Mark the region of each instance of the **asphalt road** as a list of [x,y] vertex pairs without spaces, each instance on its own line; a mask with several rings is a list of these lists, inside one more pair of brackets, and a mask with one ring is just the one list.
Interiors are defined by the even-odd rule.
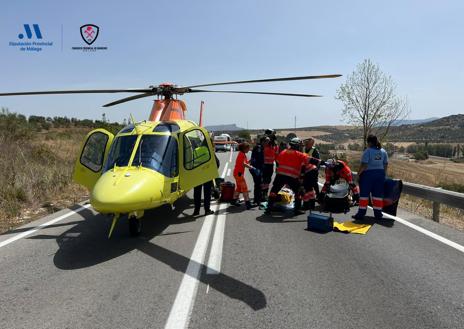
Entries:
[[[366,236],[337,233],[320,234],[306,231],[306,216],[290,217],[276,214],[267,216],[257,209],[247,211],[242,207],[213,206],[219,208],[216,216],[192,218],[193,205],[190,194],[176,203],[173,211],[167,207],[147,213],[141,237],[129,238],[127,222],[120,220],[110,240],[106,238],[111,219],[94,213],[91,208],[76,207],[78,213],[61,212],[9,232],[0,236],[0,328],[179,328],[186,326],[193,328],[464,328],[464,252],[393,220],[377,221]],[[402,211],[399,216],[464,246],[464,234]],[[222,173],[230,175],[229,153],[219,154]],[[53,218],[58,220],[33,232],[29,230],[49,223]],[[337,220],[349,220],[350,215],[340,215]]]

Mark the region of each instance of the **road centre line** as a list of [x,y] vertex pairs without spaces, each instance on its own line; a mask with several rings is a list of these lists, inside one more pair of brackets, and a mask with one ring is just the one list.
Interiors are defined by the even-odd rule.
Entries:
[[230,176],[231,170],[231,169],[230,167],[227,171],[226,177],[227,175],[227,177]]
[[[206,255],[215,215],[208,215],[205,219],[196,242],[186,270],[182,280],[172,307],[165,326],[166,329],[174,329],[187,328],[190,320],[198,288],[201,271]],[[219,205],[216,205],[214,210],[217,212]]]
[[220,212],[217,216],[215,229],[210,253],[209,258],[207,264],[207,274],[219,274],[221,269],[221,265],[223,252],[223,247],[225,228],[226,214],[221,212],[227,208],[227,204],[221,203],[219,208],[219,212]]
[[233,161],[232,160],[232,158],[234,151],[235,150],[231,149],[229,158],[229,162]]
[[41,229],[54,224],[74,214],[78,213],[87,208],[91,207],[90,203],[85,205],[81,206],[75,210],[71,210],[67,213],[51,220],[40,225],[27,231],[18,234],[2,242],[0,242],[0,248],[5,246],[13,242],[30,235]]
[[221,177],[222,178],[224,179],[225,177],[229,162],[227,162],[224,167]]

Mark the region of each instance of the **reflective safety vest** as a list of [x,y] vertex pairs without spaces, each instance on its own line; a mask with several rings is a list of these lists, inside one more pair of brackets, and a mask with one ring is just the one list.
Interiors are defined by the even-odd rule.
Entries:
[[294,178],[300,177],[301,170],[302,166],[306,163],[308,156],[301,152],[294,150],[290,149],[286,149],[279,154],[276,160],[278,164],[277,171],[276,169],[277,174],[288,176]]
[[201,146],[196,148],[195,147],[193,154],[194,155],[193,162],[193,167],[196,167],[208,161],[210,156],[210,154],[207,146]]
[[278,148],[277,146],[265,145],[264,148],[264,164],[274,164],[274,160],[275,161],[278,154]]
[[[305,165],[305,172],[309,172],[309,171],[318,169],[317,165],[308,161],[307,161]],[[315,150],[315,147],[312,147],[309,151],[305,152],[309,157],[310,158],[312,158],[313,154]]]

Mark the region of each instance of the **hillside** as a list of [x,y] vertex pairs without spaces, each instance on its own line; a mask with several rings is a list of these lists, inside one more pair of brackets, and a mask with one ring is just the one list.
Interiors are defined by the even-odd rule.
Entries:
[[405,125],[398,127],[392,127],[391,132],[389,136],[389,140],[395,142],[421,142],[444,143],[442,142],[460,143],[464,142],[464,114],[458,114],[445,117],[426,123],[411,125]]
[[[410,120],[422,122],[414,124],[405,124],[398,126],[391,126],[388,140],[392,142],[413,142],[422,143],[426,142],[433,143],[464,143],[464,114],[458,114],[437,119],[429,122],[422,120]],[[278,129],[277,133],[283,135],[293,132],[303,138],[311,136],[321,141],[329,143],[345,143],[362,139],[362,130],[358,128],[347,126],[317,126],[315,127],[308,127],[292,129]]]
[[211,132],[230,132],[241,131],[245,129],[240,127],[239,127],[235,124],[225,124],[221,125],[217,125],[205,126],[205,130],[206,129]]

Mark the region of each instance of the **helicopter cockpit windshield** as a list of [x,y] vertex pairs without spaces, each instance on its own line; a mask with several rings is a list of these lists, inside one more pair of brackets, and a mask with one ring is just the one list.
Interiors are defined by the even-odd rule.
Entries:
[[136,151],[135,150],[134,158],[131,164],[129,163],[138,135],[131,135],[129,136],[121,136],[116,138],[111,147],[106,166],[106,170],[112,169],[115,166],[119,167],[131,165],[134,166],[140,166],[154,170],[168,177],[173,177],[177,175],[177,142],[175,138],[169,135],[142,135]]
[[128,166],[131,155],[138,136],[136,135],[132,135],[130,136],[121,136],[116,138],[113,143],[112,143],[107,162],[105,167],[105,171],[112,169],[114,166],[121,167]]
[[173,177],[177,175],[177,142],[175,138],[169,135],[142,135],[141,139],[132,164],[134,166],[140,166],[152,169],[168,177]]

